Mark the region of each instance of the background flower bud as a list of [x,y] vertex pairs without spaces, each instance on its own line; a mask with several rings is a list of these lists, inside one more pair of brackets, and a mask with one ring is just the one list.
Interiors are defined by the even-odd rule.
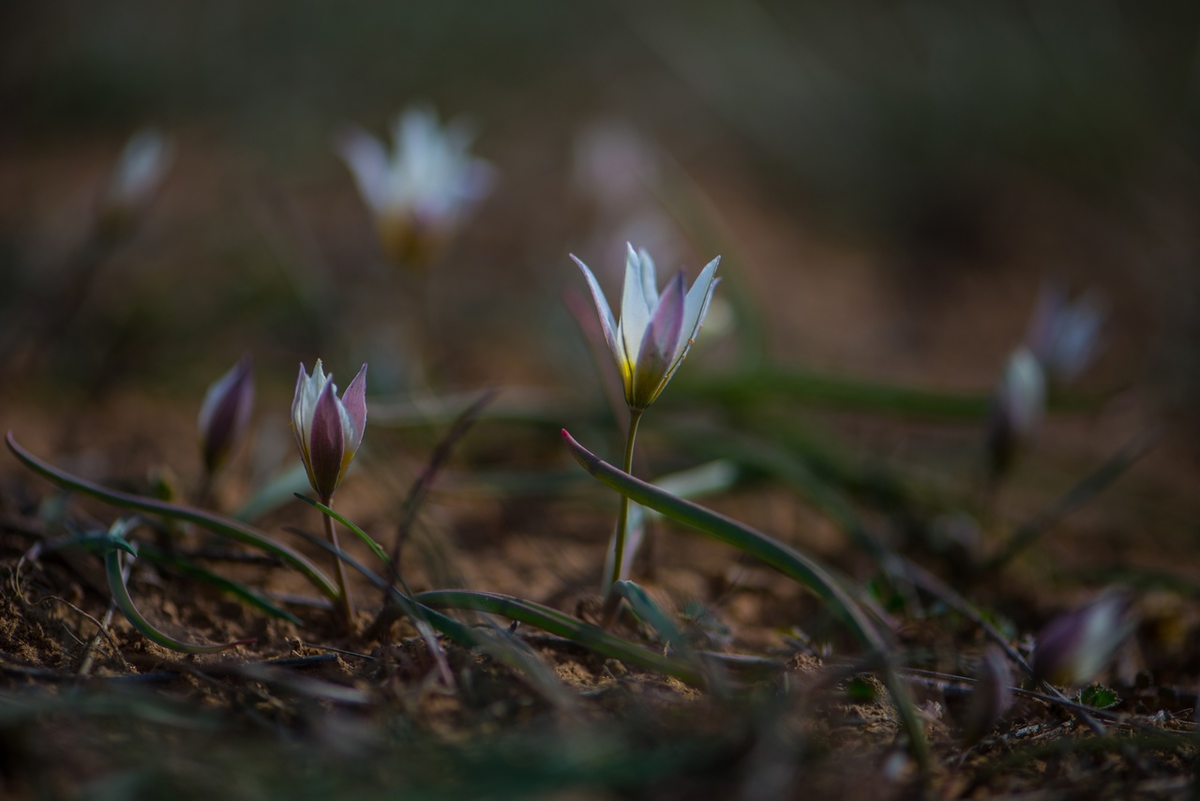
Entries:
[[1136,618],[1129,595],[1123,591],[1108,591],[1087,605],[1065,613],[1051,620],[1037,636],[1033,664],[1035,679],[1075,685],[1087,684],[1097,676],[1136,627]]
[[253,406],[254,394],[251,355],[245,354],[238,363],[208,388],[199,415],[198,424],[201,450],[205,469],[210,476],[219,470],[231,452],[243,438],[248,428]]

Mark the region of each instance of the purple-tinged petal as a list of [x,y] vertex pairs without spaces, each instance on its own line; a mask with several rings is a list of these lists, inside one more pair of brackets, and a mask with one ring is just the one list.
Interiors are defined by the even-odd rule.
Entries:
[[1035,679],[1080,685],[1092,681],[1110,660],[1118,648],[1137,626],[1130,596],[1125,592],[1117,590],[1106,592],[1087,605],[1060,615],[1049,622],[1037,636],[1033,664]]
[[659,301],[640,346],[638,359],[635,366],[632,385],[627,395],[627,400],[633,408],[645,408],[655,400],[663,387],[675,356],[683,320],[685,296],[685,276],[681,271],[669,283]]
[[355,377],[345,391],[342,398],[342,403],[353,427],[353,434],[347,443],[347,453],[352,457],[359,447],[365,430],[367,415],[367,409],[365,399],[365,391],[367,368],[368,364],[364,363]]
[[308,434],[309,456],[308,469],[310,481],[315,491],[324,499],[331,497],[336,490],[343,471],[343,457],[345,450],[345,439],[342,417],[345,412],[336,395],[336,388],[332,381],[327,381],[315,405]]
[[244,435],[248,427],[253,405],[254,391],[251,356],[247,353],[236,365],[211,386],[207,392],[199,414],[199,425],[202,453],[206,470],[210,475],[218,469]]
[[[714,288],[718,282],[714,277],[720,261],[719,255],[706,265],[687,294],[685,306],[683,325],[683,335],[693,341],[703,323]],[[690,341],[680,351],[684,352],[690,345]]]

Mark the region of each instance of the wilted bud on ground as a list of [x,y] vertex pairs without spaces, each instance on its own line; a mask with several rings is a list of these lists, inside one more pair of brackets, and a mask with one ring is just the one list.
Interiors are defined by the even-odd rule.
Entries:
[[340,399],[337,395],[337,388],[330,375],[326,376],[318,358],[312,374],[308,375],[301,363],[292,408],[292,427],[312,488],[324,502],[328,502],[338,487],[361,442],[366,423],[365,384],[367,367],[365,363]]
[[985,650],[977,676],[977,681],[969,703],[960,738],[965,745],[970,746],[976,743],[992,729],[1012,704],[1011,673],[1005,656],[998,646],[992,645]]
[[143,129],[130,138],[120,157],[108,184],[102,202],[100,215],[102,227],[112,235],[122,233],[144,209],[160,186],[173,161],[174,154],[172,144],[156,129]]
[[670,281],[660,297],[657,288],[655,266],[647,251],[635,252],[632,245],[628,245],[620,322],[615,319],[609,305],[592,272],[578,259],[572,256],[584,274],[593,297],[608,346],[615,360],[623,382],[626,400],[631,410],[642,411],[656,399],[688,353],[703,323],[715,287],[719,280],[714,277],[720,257],[707,264],[690,290],[685,291],[685,278],[682,270]]
[[235,366],[209,387],[200,410],[198,423],[202,456],[206,472],[211,476],[216,473],[234,448],[241,441],[248,427],[253,406],[254,392],[251,357],[247,353]]
[[1011,354],[1004,373],[993,395],[987,435],[992,474],[997,476],[1007,472],[1017,452],[1031,438],[1044,413],[1046,389],[1042,367],[1029,350],[1023,347]]
[[1069,301],[1061,286],[1046,283],[1040,291],[1035,309],[1026,338],[1026,345],[1042,366],[1050,379],[1057,383],[1066,383],[1078,377],[1094,360],[1099,342],[1099,335],[1104,316],[1102,305],[1094,294],[1088,293]]
[[348,128],[336,140],[335,147],[353,174],[362,197],[374,218],[385,255],[401,266],[424,266],[433,260],[458,227],[468,209],[487,194],[494,182],[494,170],[487,162],[468,154],[474,136],[461,120],[442,127],[432,108],[409,108],[396,118],[393,129],[393,150],[390,155],[382,142],[357,126]]
[[1130,596],[1124,591],[1110,590],[1083,607],[1060,615],[1049,622],[1037,636],[1033,664],[1035,679],[1057,683],[1081,685],[1092,681],[1111,659],[1117,650],[1136,628],[1136,620]]

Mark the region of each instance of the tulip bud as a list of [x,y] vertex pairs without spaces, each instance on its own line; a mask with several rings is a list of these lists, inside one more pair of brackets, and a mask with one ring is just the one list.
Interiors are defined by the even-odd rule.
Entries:
[[1012,704],[1011,673],[1004,655],[997,646],[992,645],[983,654],[974,691],[971,696],[961,734],[961,741],[968,746],[974,745],[991,730]]
[[209,387],[200,411],[198,424],[200,437],[200,443],[205,469],[210,476],[216,473],[237,444],[241,441],[248,427],[253,405],[254,393],[251,356],[247,353],[235,366]]
[[1108,591],[1087,605],[1060,615],[1049,622],[1037,636],[1033,664],[1035,679],[1075,685],[1085,684],[1093,680],[1137,626],[1130,596],[1122,591]]
[[1045,380],[1042,367],[1028,349],[1022,347],[1011,354],[1004,374],[994,393],[988,427],[988,448],[994,476],[1007,472],[1016,453],[1030,438],[1040,422],[1045,406]]
[[101,216],[104,227],[111,232],[118,233],[127,227],[148,203],[162,182],[173,160],[173,149],[170,142],[156,129],[145,129],[138,132],[129,140],[120,157],[108,184],[102,204]]
[[1095,295],[1088,293],[1069,301],[1061,287],[1054,285],[1045,285],[1040,292],[1026,339],[1027,346],[1053,381],[1064,384],[1078,377],[1094,360],[1098,346],[1100,329],[1105,315],[1101,303]]
[[366,422],[365,385],[367,365],[363,366],[339,400],[331,375],[325,376],[320,359],[309,376],[301,363],[292,408],[292,427],[312,488],[324,500],[331,498],[339,485],[361,442]]

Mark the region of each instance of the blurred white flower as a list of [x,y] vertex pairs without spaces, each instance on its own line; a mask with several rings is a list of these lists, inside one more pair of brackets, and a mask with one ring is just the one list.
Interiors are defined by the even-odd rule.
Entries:
[[174,159],[174,149],[172,144],[159,130],[148,128],[139,131],[130,138],[117,162],[106,188],[102,203],[102,215],[110,226],[121,226],[126,224],[147,205],[161,184]]
[[1097,353],[1100,329],[1105,315],[1102,304],[1094,293],[1086,293],[1070,301],[1061,286],[1047,283],[1042,286],[1026,337],[1026,345],[1044,368],[1048,377],[1057,382],[1064,383],[1074,380],[1091,364]]
[[993,394],[991,412],[988,423],[988,447],[993,475],[1001,475],[1009,468],[1016,453],[1032,436],[1040,422],[1045,410],[1046,396],[1046,384],[1042,365],[1026,347],[1020,347],[1010,355],[1005,371]]
[[385,254],[401,265],[421,265],[429,263],[457,228],[469,209],[489,192],[495,180],[495,170],[485,161],[469,154],[474,134],[461,119],[442,127],[433,108],[415,107],[402,111],[393,124],[393,151],[389,154],[383,142],[355,125],[340,133],[334,146],[353,174],[361,196],[374,217]]

